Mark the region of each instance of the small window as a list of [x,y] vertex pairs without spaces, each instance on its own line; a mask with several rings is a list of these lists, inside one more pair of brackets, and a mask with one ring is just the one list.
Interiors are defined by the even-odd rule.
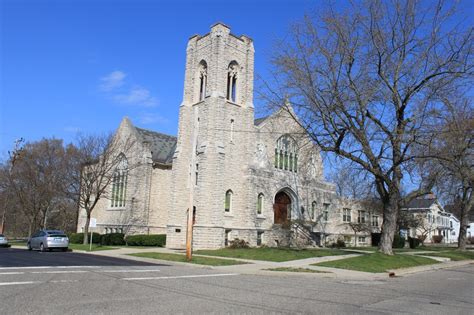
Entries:
[[196,164],[195,167],[195,186],[198,186],[199,178],[199,164]]
[[323,203],[323,221],[326,222],[328,221],[329,215],[329,208],[330,204],[328,203]]
[[366,243],[366,237],[364,236],[359,236],[358,238],[358,242],[361,243]]
[[366,211],[362,210],[359,210],[358,213],[358,223],[366,223],[366,213],[367,215]]
[[230,122],[230,141],[233,142],[234,134],[234,119],[231,119]]
[[329,213],[328,210],[324,210],[323,213],[323,221],[326,222],[328,221],[328,217]]
[[343,210],[343,222],[348,223],[352,222],[351,221],[351,209],[345,208]]
[[315,219],[315,214],[317,205],[316,201],[313,201],[311,207],[311,218],[314,219]]
[[372,222],[371,222],[373,227],[377,227],[379,226],[378,219],[379,217],[377,215],[373,215],[372,218]]
[[233,191],[229,190],[226,192],[225,199],[225,212],[229,212],[231,211],[232,203],[232,192]]
[[262,237],[264,232],[262,231],[258,231],[257,234],[257,246],[261,246],[262,244]]
[[257,214],[260,215],[262,214],[263,204],[264,195],[261,192],[258,196],[257,205]]

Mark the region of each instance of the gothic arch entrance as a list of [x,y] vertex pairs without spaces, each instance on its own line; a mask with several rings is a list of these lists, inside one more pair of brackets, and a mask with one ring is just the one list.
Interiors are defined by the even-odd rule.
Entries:
[[286,192],[282,191],[281,191],[277,193],[275,197],[275,201],[273,206],[274,212],[274,224],[284,224],[288,222],[289,222],[289,218],[291,214],[291,202],[292,202],[290,197]]

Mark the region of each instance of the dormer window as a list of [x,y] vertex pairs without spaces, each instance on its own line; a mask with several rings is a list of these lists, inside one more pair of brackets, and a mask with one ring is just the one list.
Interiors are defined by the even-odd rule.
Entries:
[[234,61],[229,64],[227,78],[227,92],[226,96],[227,100],[231,101],[235,103],[237,100],[237,88],[238,68],[238,64]]
[[199,68],[199,101],[203,101],[206,96],[207,82],[207,64],[203,59],[200,63]]

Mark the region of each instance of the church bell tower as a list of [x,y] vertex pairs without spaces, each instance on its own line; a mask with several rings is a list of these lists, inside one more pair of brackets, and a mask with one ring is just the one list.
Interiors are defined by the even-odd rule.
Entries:
[[203,36],[195,35],[188,40],[183,100],[180,106],[178,138],[175,154],[173,159],[170,191],[172,195],[171,207],[168,211],[167,240],[167,248],[184,248],[186,239],[187,211],[192,203],[194,210],[193,249],[224,247],[226,227],[239,220],[247,204],[248,177],[244,166],[250,158],[254,115],[253,94],[254,49],[252,40],[245,35],[237,36],[230,33],[230,28],[222,23],[217,23],[211,27],[211,32]]

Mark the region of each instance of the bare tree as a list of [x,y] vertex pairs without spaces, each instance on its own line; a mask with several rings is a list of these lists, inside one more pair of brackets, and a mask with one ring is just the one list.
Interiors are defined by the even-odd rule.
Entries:
[[46,228],[45,224],[49,211],[55,208],[64,197],[62,194],[62,188],[65,184],[66,174],[64,167],[64,161],[65,155],[62,140],[54,139],[44,139],[40,141],[25,144],[21,151],[21,157],[15,161],[15,167],[8,170],[4,170],[2,178],[7,180],[3,182],[6,187],[9,196],[20,206],[15,208],[22,213],[23,217],[27,220],[28,230],[29,237],[33,230],[39,227]]
[[436,127],[438,131],[437,136],[430,147],[430,153],[437,158],[431,162],[430,167],[438,169],[441,175],[436,185],[446,203],[451,204],[460,220],[460,228],[458,242],[458,247],[461,251],[466,249],[466,240],[467,228],[469,224],[469,217],[474,207],[473,189],[474,183],[474,118],[472,102],[472,98],[451,96],[450,98],[444,98],[444,102],[446,111],[443,116],[444,122]]
[[[75,166],[70,168],[73,172],[69,175],[74,179],[69,190],[78,204],[80,210],[84,210],[86,214],[86,219],[84,227],[84,234],[87,235],[93,210],[101,199],[111,198],[110,186],[113,182],[116,175],[116,170],[122,161],[126,153],[129,151],[133,144],[130,139],[125,140],[121,140],[111,135],[102,136],[84,135],[78,135],[77,149],[71,148],[70,154],[71,158],[70,162]],[[88,244],[88,237],[84,237],[84,244]]]
[[331,7],[317,17],[306,16],[303,21],[292,28],[290,36],[276,51],[273,61],[275,68],[275,85],[268,83],[266,96],[270,103],[279,106],[284,103],[284,98],[289,97],[298,121],[323,151],[332,152],[358,165],[372,176],[378,194],[383,204],[383,223],[379,250],[386,254],[393,254],[392,245],[400,207],[409,200],[429,192],[434,180],[430,178],[408,193],[403,193],[402,180],[409,164],[421,157],[413,151],[413,147],[429,142],[431,134],[426,132],[426,125],[433,123],[444,92],[470,83],[473,73],[473,28],[456,20],[456,4],[447,4],[442,1],[425,3],[413,0],[390,2],[374,1],[354,2],[346,12],[338,12]]

